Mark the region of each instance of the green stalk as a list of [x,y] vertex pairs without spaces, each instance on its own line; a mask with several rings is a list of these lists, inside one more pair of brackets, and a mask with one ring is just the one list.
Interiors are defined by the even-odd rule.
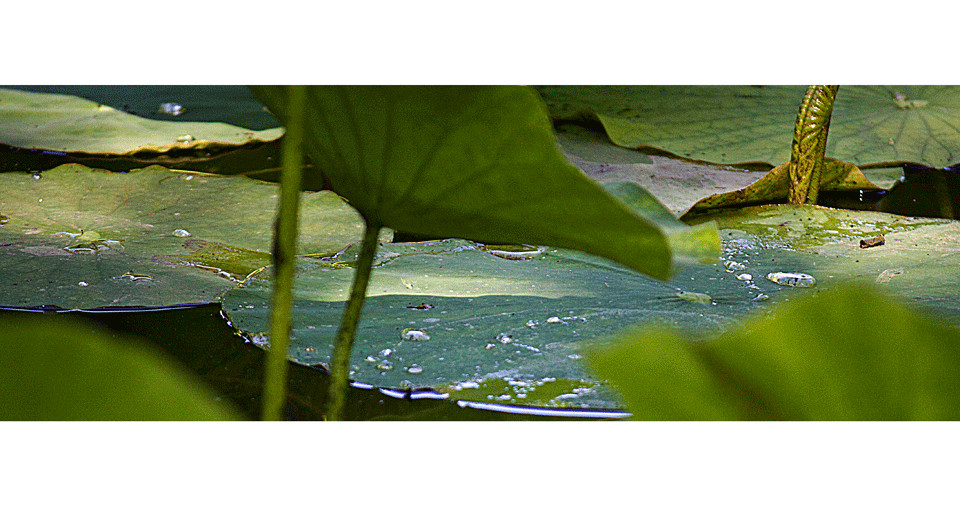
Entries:
[[261,418],[266,421],[282,420],[282,409],[285,402],[288,364],[287,359],[288,344],[292,326],[291,320],[299,205],[303,161],[302,148],[304,133],[304,116],[301,112],[305,104],[306,90],[304,86],[290,86],[288,90],[291,116],[287,124],[282,150],[282,168],[280,182],[280,199],[276,216],[273,247],[274,275],[270,329],[270,348],[267,356]]
[[351,350],[362,309],[376,251],[381,225],[365,219],[365,230],[353,280],[350,298],[343,314],[335,345],[331,368],[331,382],[329,387],[326,419],[334,421],[342,420],[349,376]]
[[839,85],[814,85],[807,89],[797,117],[789,167],[790,186],[788,194],[788,202],[792,204],[816,204],[823,166],[830,120],[834,102]]

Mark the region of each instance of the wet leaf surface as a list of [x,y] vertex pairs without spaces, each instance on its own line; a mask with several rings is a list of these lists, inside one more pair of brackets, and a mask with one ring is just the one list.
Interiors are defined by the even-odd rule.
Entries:
[[[242,178],[229,178],[172,171],[156,166],[122,175],[68,164],[40,174],[0,173],[0,210],[5,218],[0,223],[0,269],[5,273],[0,283],[0,305],[17,306],[57,305],[66,308],[86,308],[109,305],[159,305],[216,300],[219,294],[255,270],[271,263],[272,223],[277,187]],[[330,191],[303,195],[301,253],[330,254],[359,239],[361,222],[355,211]]]
[[[542,406],[617,408],[615,396],[583,371],[581,348],[635,322],[650,322],[691,326],[705,331],[721,329],[756,305],[757,290],[751,289],[716,264],[688,267],[671,284],[656,281],[607,260],[572,251],[549,249],[529,260],[507,260],[469,241],[449,240],[430,243],[383,244],[379,250],[351,361],[355,380],[381,387],[404,388],[428,387],[451,394],[451,398]],[[353,273],[355,247],[330,260],[301,259],[298,268],[290,356],[301,364],[327,364]],[[266,347],[271,286],[268,271],[251,279],[246,287],[227,291],[222,303],[227,316],[253,343]]]
[[[689,266],[669,283],[658,282],[596,257],[564,250],[548,249],[528,260],[507,260],[466,241],[382,245],[373,276],[353,358],[355,379],[381,387],[406,388],[429,387],[450,394],[452,398],[522,405],[623,408],[619,397],[583,366],[584,350],[610,341],[611,336],[630,326],[666,326],[702,339],[736,326],[746,315],[768,311],[801,294],[832,290],[846,283],[866,283],[926,314],[937,316],[949,325],[960,327],[960,287],[954,269],[960,261],[960,226],[952,220],[911,218],[881,213],[780,205],[751,208],[715,215],[723,242],[723,257],[715,264]],[[327,361],[351,278],[352,249],[335,259],[302,261],[299,270],[291,357],[307,365]],[[253,342],[265,346],[270,286],[268,271],[244,288],[228,291],[222,302],[227,315]],[[861,239],[884,235],[885,245],[861,249]]]

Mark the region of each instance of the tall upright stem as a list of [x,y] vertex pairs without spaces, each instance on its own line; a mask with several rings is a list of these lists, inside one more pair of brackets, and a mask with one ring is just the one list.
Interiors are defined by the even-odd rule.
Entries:
[[333,421],[342,420],[349,376],[351,350],[362,309],[377,247],[380,228],[379,224],[366,220],[364,235],[358,260],[356,266],[350,297],[341,320],[331,364],[331,380],[329,391],[326,418]]
[[790,185],[787,201],[792,204],[816,204],[819,189],[830,120],[834,102],[839,86],[835,85],[814,85],[807,89],[797,117],[789,167]]
[[288,88],[292,114],[287,124],[282,150],[282,167],[280,183],[280,198],[275,224],[273,252],[273,260],[275,270],[270,327],[270,346],[266,364],[261,418],[266,421],[280,420],[286,395],[287,369],[287,351],[292,326],[291,321],[299,203],[303,161],[302,148],[304,133],[304,118],[302,113],[305,103],[305,86],[292,86]]

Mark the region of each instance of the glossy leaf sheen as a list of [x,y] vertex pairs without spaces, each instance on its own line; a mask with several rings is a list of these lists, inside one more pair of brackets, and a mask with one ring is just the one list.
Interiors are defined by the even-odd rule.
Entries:
[[[501,258],[464,239],[435,242],[384,244],[379,247],[352,355],[353,379],[386,388],[429,387],[450,393],[453,398],[489,401],[488,394],[502,401],[531,405],[618,408],[617,400],[584,370],[580,356],[586,344],[604,341],[607,336],[637,322],[659,322],[670,325],[686,325],[706,331],[725,329],[755,305],[753,292],[731,277],[718,282],[725,274],[722,266],[700,264],[684,269],[673,284],[656,281],[610,261],[571,250],[550,249],[527,261]],[[306,365],[329,364],[334,338],[353,278],[358,246],[354,246],[332,260],[300,259],[298,265],[290,355],[293,360]],[[222,304],[233,325],[258,346],[269,344],[271,271],[263,271],[243,286],[225,293]],[[407,328],[424,332],[430,339],[402,337]],[[473,381],[478,386],[456,389],[459,384]],[[423,371],[411,374],[407,368],[418,365]]]
[[898,304],[861,287],[830,290],[781,305],[771,315],[758,318],[711,341],[687,343],[674,331],[635,331],[624,335],[625,341],[589,355],[594,370],[618,387],[635,418],[649,420],[960,420],[960,373],[955,366],[960,357],[960,332],[910,312]]
[[19,316],[4,315],[0,320],[0,345],[4,350],[0,357],[0,420],[58,420],[69,421],[92,420],[224,420],[237,419],[239,415],[231,405],[215,401],[216,394],[191,374],[161,357],[157,351],[124,341],[80,322],[40,322]]
[[[317,168],[306,174],[307,184],[320,180],[320,169],[329,177],[334,189],[374,224],[435,237],[462,237],[488,243],[530,243],[577,249],[606,257],[650,275],[665,279],[672,273],[672,254],[663,232],[657,226],[627,209],[572,165],[559,153],[546,111],[533,90],[520,87],[449,87],[445,86],[339,87],[319,86],[308,89],[306,150]],[[287,116],[283,87],[254,87],[255,94],[285,123]],[[711,256],[715,251],[704,250],[699,256]]]
[[[255,270],[271,263],[272,213],[276,206],[277,186],[242,179],[172,171],[156,166],[121,174],[67,164],[43,173],[38,180],[25,173],[0,173],[0,257],[4,277],[0,281],[0,305],[33,306],[48,304],[69,308],[87,308],[105,305],[155,305],[216,301],[219,294]],[[301,211],[304,232],[300,239],[300,253],[331,254],[359,238],[363,224],[356,212],[330,191],[304,194]]]

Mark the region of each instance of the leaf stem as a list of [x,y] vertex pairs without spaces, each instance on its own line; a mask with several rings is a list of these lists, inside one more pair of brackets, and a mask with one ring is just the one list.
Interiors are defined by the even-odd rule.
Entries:
[[331,382],[329,387],[326,419],[334,421],[342,420],[349,376],[350,359],[353,342],[361,313],[377,247],[381,226],[365,218],[365,229],[352,286],[350,298],[343,314],[335,345],[331,366]]
[[275,270],[270,327],[270,347],[266,363],[261,419],[268,421],[282,420],[282,410],[286,397],[287,365],[287,353],[292,324],[293,289],[295,268],[296,242],[298,230],[298,215],[303,161],[302,148],[304,133],[304,116],[301,112],[304,108],[306,93],[305,86],[291,86],[288,88],[291,116],[287,124],[282,150],[282,168],[280,182],[280,197],[275,223],[273,251],[273,261]]
[[818,195],[830,121],[834,102],[839,86],[835,85],[815,85],[808,88],[800,107],[796,121],[789,168],[790,187],[788,193],[788,202],[792,204],[816,204]]

